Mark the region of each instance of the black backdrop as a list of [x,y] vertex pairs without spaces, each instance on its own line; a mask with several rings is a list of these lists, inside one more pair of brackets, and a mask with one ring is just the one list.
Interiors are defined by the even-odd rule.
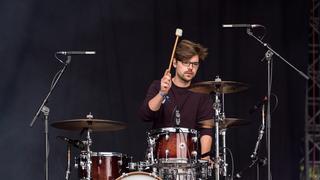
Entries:
[[[197,81],[212,80],[217,74],[224,80],[244,82],[250,85],[249,91],[226,95],[226,116],[249,119],[252,124],[228,130],[228,146],[233,152],[236,172],[247,166],[256,141],[260,119],[259,114],[249,115],[248,110],[266,94],[266,64],[260,61],[266,50],[246,34],[245,29],[222,29],[221,23],[259,23],[268,27],[265,41],[296,66],[306,73],[308,58],[308,6],[307,1],[293,0],[275,0],[217,1],[149,0],[132,1],[128,0],[98,0],[94,1],[82,0],[75,1],[67,0],[1,0],[0,5],[0,61],[0,140],[1,158],[0,173],[2,178],[11,179],[44,179],[44,122],[41,116],[32,129],[28,126],[50,86],[51,80],[56,72],[62,67],[53,56],[54,52],[61,50],[94,50],[98,53],[94,56],[73,56],[72,61],[51,97],[48,104],[50,108],[50,123],[61,120],[84,118],[90,111],[96,118],[113,120],[127,123],[127,129],[116,132],[94,133],[93,138],[94,142],[93,149],[99,152],[121,152],[133,156],[135,161],[143,160],[146,144],[146,131],[151,126],[140,121],[137,115],[137,110],[151,81],[160,78],[168,64],[175,38],[175,30],[178,26],[184,30],[183,38],[199,42],[209,48],[209,56],[202,65],[197,77]],[[303,136],[306,81],[282,61],[274,57],[273,93],[279,98],[279,106],[272,115],[272,171],[274,179],[299,179],[299,161],[303,155]],[[72,138],[80,138],[80,133],[61,130],[50,127],[50,179],[64,179],[66,144],[56,138],[57,134]],[[254,169],[245,172],[243,179],[254,179]],[[72,178],[76,180],[76,171],[72,170]],[[265,150],[265,139],[261,147]],[[263,149],[261,156],[266,156]],[[264,166],[262,174],[266,175]],[[75,149],[74,156],[78,153]]]

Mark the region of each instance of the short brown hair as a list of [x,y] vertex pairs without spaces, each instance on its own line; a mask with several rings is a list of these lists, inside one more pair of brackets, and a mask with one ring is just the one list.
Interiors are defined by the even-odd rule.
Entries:
[[184,61],[189,59],[196,55],[198,55],[200,60],[204,60],[208,54],[207,49],[200,44],[192,42],[188,40],[183,40],[178,43],[175,53],[175,56],[176,60],[180,61]]

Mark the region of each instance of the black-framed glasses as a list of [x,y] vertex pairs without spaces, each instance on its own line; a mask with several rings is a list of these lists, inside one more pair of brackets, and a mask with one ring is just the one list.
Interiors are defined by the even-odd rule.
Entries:
[[192,67],[198,68],[200,64],[200,62],[195,62],[183,61],[179,61],[181,62],[183,66],[187,67],[191,66],[189,65],[192,64]]

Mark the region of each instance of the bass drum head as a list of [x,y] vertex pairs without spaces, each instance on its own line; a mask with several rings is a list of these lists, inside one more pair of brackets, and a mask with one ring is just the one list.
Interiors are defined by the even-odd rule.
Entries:
[[115,180],[162,180],[162,179],[155,175],[150,173],[139,171],[135,171],[137,172],[132,172],[125,174],[124,174]]

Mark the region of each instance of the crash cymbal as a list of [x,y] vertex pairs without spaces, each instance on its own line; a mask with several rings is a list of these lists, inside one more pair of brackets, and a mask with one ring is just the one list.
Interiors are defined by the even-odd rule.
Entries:
[[114,121],[110,120],[94,119],[74,119],[70,120],[67,120],[55,122],[50,125],[56,128],[73,131],[77,131],[85,129],[89,129],[93,131],[115,131],[120,130],[126,128],[126,127],[125,123],[121,122]]
[[191,85],[189,89],[190,91],[198,93],[202,93],[209,94],[213,92],[218,93],[222,93],[226,94],[229,93],[233,93],[242,91],[248,89],[248,85],[247,85],[243,83],[232,81],[206,81],[197,83]]
[[[234,118],[226,118],[221,122],[220,123],[220,128],[227,128],[239,126],[246,125],[250,123],[250,121],[242,119]],[[215,122],[211,119],[207,120],[204,120],[199,122],[200,126],[200,127],[207,128],[211,128],[215,127]]]

